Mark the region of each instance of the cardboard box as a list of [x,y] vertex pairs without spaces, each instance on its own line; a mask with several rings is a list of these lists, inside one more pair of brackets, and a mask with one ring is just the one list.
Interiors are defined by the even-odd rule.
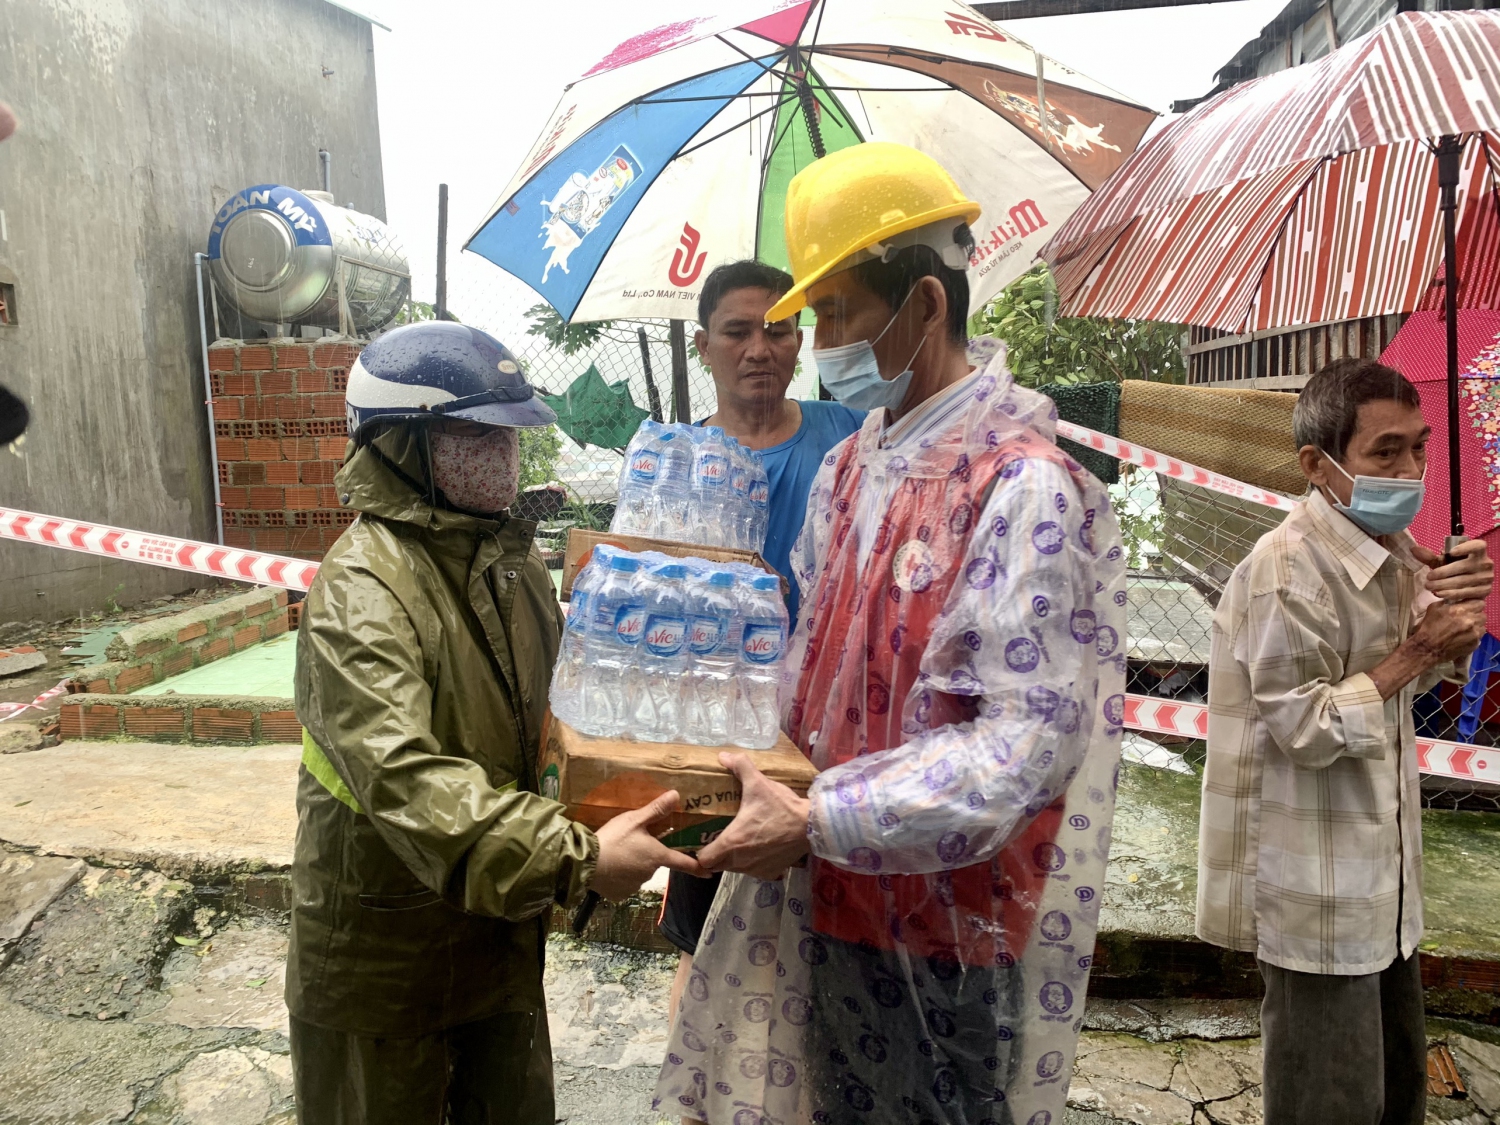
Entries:
[[595,547],[603,543],[633,553],[655,551],[674,557],[695,557],[714,562],[740,562],[754,566],[778,577],[784,599],[790,590],[787,581],[767,563],[759,553],[747,550],[692,544],[620,533],[570,528],[565,552],[560,598],[569,601],[573,582],[577,574],[588,562]]
[[[662,793],[675,788],[682,799],[678,813],[673,816],[664,843],[681,850],[694,850],[710,841],[737,813],[741,794],[738,780],[720,765],[717,755],[724,751],[739,752],[739,747],[705,747],[685,744],[641,742],[587,737],[549,714],[541,764],[541,793],[568,806],[568,816],[595,829],[621,813],[641,808]],[[775,747],[764,751],[746,751],[765,775],[804,796],[818,771],[783,733]]]

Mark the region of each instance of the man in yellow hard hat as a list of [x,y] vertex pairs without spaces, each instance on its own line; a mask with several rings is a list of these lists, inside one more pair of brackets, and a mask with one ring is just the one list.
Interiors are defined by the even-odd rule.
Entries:
[[740,815],[699,857],[705,869],[729,871],[707,921],[657,1091],[659,1107],[718,1125],[755,1121],[1061,1125],[1103,887],[1124,701],[1124,550],[1102,485],[1056,447],[1051,401],[1014,384],[997,341],[976,364],[967,345],[969,227],[980,210],[929,156],[897,144],[866,143],[828,155],[790,183],[785,228],[795,285],[766,316],[778,319],[808,303],[817,314],[814,356],[824,385],[844,403],[871,411],[862,429],[824,457],[792,563],[804,595],[783,698],[786,731],[822,771],[805,799],[762,776],[748,755],[724,755],[744,787]]

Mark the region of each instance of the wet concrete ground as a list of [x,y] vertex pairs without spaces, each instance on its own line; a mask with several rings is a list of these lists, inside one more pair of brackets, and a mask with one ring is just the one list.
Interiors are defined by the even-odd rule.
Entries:
[[[148,871],[0,853],[0,887],[28,886],[24,894],[0,892],[0,910],[40,910],[24,935],[0,949],[0,1114],[0,1125],[290,1125],[295,1120],[283,988],[287,936],[284,916],[230,908],[222,893]],[[1254,1001],[1096,1000],[1090,1003],[1069,1098],[1068,1125],[1260,1125],[1258,1023]],[[559,1117],[573,1125],[658,1125],[666,1119],[650,1110],[651,1091],[666,1038],[666,999],[674,958],[556,938],[550,943],[547,984]],[[1434,1021],[1429,1033],[1450,1045],[1470,1096],[1432,1101],[1428,1121],[1487,1125],[1500,1110],[1500,1034],[1476,1025]]]
[[[0,851],[0,1125],[125,1122],[152,1125],[290,1125],[293,1119],[283,988],[285,917],[246,909],[243,880],[276,880],[291,858],[296,747],[222,749],[68,742],[60,747],[0,757],[0,840],[24,846]],[[1253,1000],[1121,1000],[1119,987],[1167,976],[1150,965],[1132,977],[1098,970],[1072,1087],[1068,1124],[1256,1125],[1259,1121],[1257,1014]],[[660,1125],[649,1103],[666,1037],[666,997],[676,958],[554,938],[549,953],[547,985],[560,1117],[577,1125]],[[1123,772],[1101,929],[1101,953],[1109,942],[1191,941],[1199,781],[1194,776],[1130,766]],[[1427,812],[1428,951],[1494,963],[1500,949],[1500,817],[1474,813]],[[1500,1113],[1500,1035],[1478,1024],[1432,1022],[1432,1035],[1449,1043],[1472,1096],[1433,1102],[1429,1119],[1481,1125]],[[208,800],[190,778],[212,774],[222,799]]]

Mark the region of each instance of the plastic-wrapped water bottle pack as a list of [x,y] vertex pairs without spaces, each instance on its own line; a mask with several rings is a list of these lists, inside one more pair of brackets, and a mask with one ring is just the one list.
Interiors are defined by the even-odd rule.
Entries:
[[600,546],[574,581],[563,640],[551,686],[550,701],[553,714],[582,733],[600,737],[770,749],[780,734],[777,698],[787,640],[788,618],[777,577],[745,564],[673,558],[654,552],[636,554]]
[[745,448],[718,427],[659,423],[646,419],[630,442],[619,482],[619,499],[610,531],[692,543],[761,551],[764,545],[768,514],[768,479],[759,452]]

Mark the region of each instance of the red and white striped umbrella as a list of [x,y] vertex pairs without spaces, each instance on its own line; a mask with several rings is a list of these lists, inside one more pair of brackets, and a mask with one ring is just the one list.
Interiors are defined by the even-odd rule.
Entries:
[[[1062,315],[1139,318],[1199,325],[1239,333],[1441,307],[1500,308],[1500,10],[1401,14],[1321,60],[1235,86],[1173,123],[1130,157],[1115,175],[1083,203],[1040,253],[1055,272]],[[1444,287],[1444,165],[1451,177],[1456,287]]]
[[1199,325],[1239,332],[1411,311],[1428,301],[1443,249],[1437,164],[1428,145],[1447,135],[1465,138],[1458,189],[1461,307],[1490,308],[1500,305],[1500,225],[1495,222],[1496,190],[1500,180],[1500,10],[1402,14],[1314,63],[1272,74],[1232,88],[1169,125],[1138,151],[1077,210],[1041,252],[1055,272],[1063,314],[1138,318]]

